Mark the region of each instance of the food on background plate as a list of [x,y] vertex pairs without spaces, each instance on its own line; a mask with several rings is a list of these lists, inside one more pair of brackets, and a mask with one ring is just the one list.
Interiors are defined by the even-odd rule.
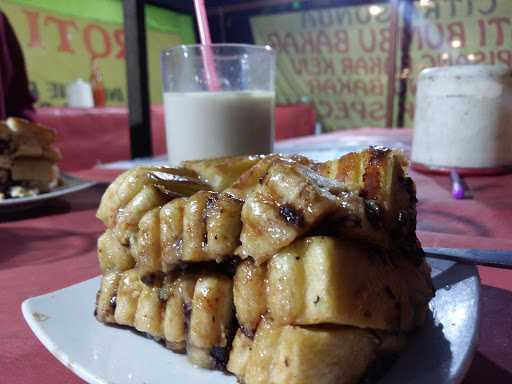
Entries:
[[378,377],[382,368],[404,349],[409,334],[422,325],[434,292],[429,269],[416,236],[416,201],[414,184],[406,173],[407,162],[401,153],[378,146],[324,163],[317,163],[301,156],[265,155],[184,162],[180,168],[137,167],[120,175],[105,192],[97,214],[107,228],[98,240],[98,255],[103,276],[97,298],[96,317],[101,322],[132,327],[162,342],[172,351],[186,353],[190,362],[205,368],[225,370],[233,374],[243,383],[356,383]]
[[60,152],[54,145],[56,135],[55,131],[45,126],[19,118],[9,118],[4,121],[0,121],[0,199],[33,196],[50,191],[59,184],[59,171],[56,164],[61,158]]

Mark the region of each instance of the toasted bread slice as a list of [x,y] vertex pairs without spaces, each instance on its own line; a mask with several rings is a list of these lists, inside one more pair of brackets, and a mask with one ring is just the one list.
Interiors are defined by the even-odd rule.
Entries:
[[9,118],[4,122],[0,122],[0,169],[2,169],[2,180],[0,180],[0,190],[12,198],[19,197],[32,196],[52,190],[59,184],[59,171],[56,163],[61,157],[60,152],[52,146],[56,135],[53,130],[38,124],[18,118]]
[[167,275],[164,279],[161,292],[161,299],[165,301],[165,311],[163,315],[162,329],[167,347],[176,352],[183,353],[187,352],[187,335],[195,287],[197,276],[193,274],[182,274],[177,276]]
[[369,198],[375,199],[383,203],[390,201],[393,184],[397,178],[408,176],[406,170],[408,163],[403,153],[398,150],[393,150],[383,147],[371,147],[362,151],[349,153],[337,159],[318,164],[314,168],[318,173],[329,178],[341,181],[354,186],[362,191]]
[[118,210],[115,219],[115,224],[112,228],[112,232],[120,242],[122,244],[126,246],[130,246],[135,257],[136,251],[138,228],[139,222],[146,213],[156,207],[163,205],[169,200],[169,196],[160,192],[159,190],[150,185],[145,185],[142,188],[126,206]]
[[352,327],[334,326],[280,326],[265,318],[260,324],[253,340],[238,331],[235,337],[227,368],[236,375],[239,381],[248,384],[307,384],[311,383],[326,384],[356,384],[380,355],[387,352],[385,345],[393,345],[400,349],[404,346],[403,337],[384,334],[377,337],[373,332]]
[[11,131],[11,139],[13,142],[14,153],[12,154],[16,157],[24,156],[29,157],[38,157],[42,155],[44,151],[43,149],[52,145],[56,138],[56,132],[52,129],[40,124],[35,123],[24,119],[11,117],[6,120],[5,123]]
[[184,161],[181,165],[183,168],[191,170],[198,174],[199,178],[203,181],[211,185],[214,191],[220,192],[231,186],[241,175],[265,157],[264,155],[255,155],[253,156],[234,156],[203,160]]
[[125,208],[136,195],[146,186],[151,187],[162,194],[168,196],[167,200],[181,196],[189,196],[200,190],[209,190],[210,186],[199,180],[193,172],[188,170],[164,167],[136,167],[119,175],[109,186],[103,195],[97,213],[97,217],[109,228],[113,228],[116,224],[116,219],[118,215],[118,211]]
[[177,197],[191,195],[197,191],[211,188],[198,179],[188,170],[161,167],[137,167],[120,175],[107,189],[102,198],[96,215],[112,232],[122,245],[130,247],[135,257],[138,228],[138,225],[145,213],[156,207],[160,206]]
[[166,204],[160,211],[160,236],[162,256],[162,270],[167,271],[173,269],[182,262],[222,261],[227,257],[231,257],[239,244],[239,239],[241,228],[240,214],[242,206],[242,202],[226,193],[201,191],[188,198],[176,199]]
[[19,188],[21,194],[23,189],[34,189],[35,193],[47,192],[56,187],[59,182],[59,170],[55,163],[51,161],[38,158],[23,157],[12,160],[10,171],[10,177],[8,181],[11,185],[11,196],[15,197],[14,189]]
[[117,306],[117,297],[119,284],[121,277],[121,273],[114,271],[103,273],[100,287],[97,293],[96,302],[95,315],[98,320],[104,323],[116,323],[114,314]]
[[218,194],[214,192],[199,192],[189,198],[184,208],[183,225],[182,261],[203,261],[212,260],[221,261],[223,257],[233,255],[234,250],[238,244],[238,240],[241,228],[240,216],[241,206],[241,202],[226,194]]
[[433,290],[428,267],[424,262],[418,266],[405,257],[394,257],[391,261],[385,254],[354,243],[345,242],[331,237],[316,236],[298,240],[272,257],[266,266],[258,266],[251,261],[246,261],[238,266],[234,280],[235,306],[241,329],[247,334],[251,335],[263,314],[268,313],[277,324],[311,325],[324,324],[337,324],[392,331],[410,331],[423,322]]
[[297,155],[288,156],[288,157],[276,154],[271,155],[267,155],[257,162],[243,173],[240,176],[237,180],[233,182],[231,186],[225,190],[228,193],[243,201],[258,188],[269,169],[275,162],[285,162],[291,165],[300,164],[306,166],[311,166],[315,163],[303,156]]
[[240,328],[245,335],[252,337],[262,317],[267,311],[267,294],[266,290],[267,280],[267,264],[257,266],[252,259],[246,259],[237,266],[234,278],[233,292],[236,315]]
[[413,254],[421,249],[417,244],[415,233],[416,225],[416,195],[414,183],[407,173],[408,162],[404,155],[401,151],[380,147],[371,147],[366,150],[347,154],[338,159],[319,164],[314,167],[317,172],[329,178],[341,181],[358,189],[372,211],[378,213],[382,218],[383,227],[387,228],[395,247],[404,248],[400,245],[406,245],[406,249],[400,250]]
[[135,261],[138,269],[145,273],[172,271],[183,263],[210,261],[221,262],[233,256],[235,250],[238,246],[241,227],[240,213],[242,202],[227,194],[208,191],[200,191],[187,198],[176,198],[164,204],[169,195],[162,195],[159,190],[146,185],[130,201],[123,209],[119,209],[115,219],[116,225],[111,229],[107,230],[98,243],[98,254],[102,271],[113,269],[121,271],[132,267],[131,262]]
[[138,234],[135,240],[135,249],[134,256],[138,270],[144,273],[148,273],[161,271],[161,258],[160,235],[160,207],[158,206],[148,211],[143,215],[138,224]]
[[[260,264],[267,260],[280,249],[292,243],[296,238],[305,233],[328,215],[335,211],[338,205],[336,196],[332,194],[317,183],[315,178],[310,177],[310,172],[307,168],[294,163],[275,160],[259,180],[259,184],[256,188],[247,198],[242,210],[242,219],[243,225],[240,239],[242,244],[238,252],[242,258],[252,256]],[[325,182],[337,187],[336,183],[326,179]]]
[[100,268],[103,273],[114,271],[121,272],[133,268],[135,264],[135,260],[129,247],[121,244],[117,238],[113,234],[111,229],[107,229],[98,239],[97,245],[98,255],[98,259],[100,264]]
[[148,275],[136,269],[122,272],[111,272],[105,273],[97,296],[96,317],[101,322],[128,326],[164,342],[171,349],[178,352],[186,352],[190,361],[202,367],[223,369],[226,365],[234,329],[234,309],[232,295],[232,279],[215,273],[196,274],[187,272],[165,275],[158,274]]
[[60,153],[53,145],[56,138],[56,131],[43,125],[19,118],[9,118],[4,122],[10,131],[10,135],[7,136],[5,129],[0,129],[3,133],[0,132],[0,137],[2,136],[11,141],[10,146],[10,150],[12,158],[25,157],[32,157],[41,158],[55,162],[61,159]]
[[234,194],[238,193],[245,201],[242,213],[243,227],[241,237],[242,247],[236,252],[242,257],[252,256],[259,265],[296,238],[308,233],[333,236],[345,239],[354,239],[389,251],[407,254],[421,262],[422,252],[415,234],[416,220],[416,200],[414,183],[406,174],[407,162],[401,152],[373,146],[368,150],[346,155],[339,159],[321,164],[291,161],[276,157],[267,157],[247,172],[247,179],[243,180],[244,176],[227,191]]
[[52,161],[53,162],[57,162],[62,159],[62,155],[59,149],[55,147],[51,146],[43,146],[42,151],[41,158]]
[[323,223],[335,222],[335,229],[341,237],[360,238],[371,243],[380,245],[387,242],[386,232],[378,215],[371,216],[365,201],[354,188],[345,184],[322,176],[303,165],[277,160],[268,168],[265,175],[260,179],[259,186],[248,196],[242,209],[242,219],[241,246],[236,253],[243,258],[250,256],[259,264],[263,263],[282,248],[290,244],[297,238],[313,230],[321,234],[329,234],[333,229],[333,225],[319,227]]
[[13,161],[11,167],[11,179],[16,182],[27,181],[42,181],[50,183],[58,178],[58,169],[53,162],[47,160],[32,158],[18,158]]
[[198,278],[195,286],[190,319],[187,349],[189,361],[202,367],[224,369],[227,363],[234,330],[234,310],[232,294],[232,279],[216,275],[207,276],[203,275]]
[[[104,297],[105,302],[111,302],[114,309],[114,314],[113,323],[133,327],[139,297],[143,287],[143,284],[140,278],[138,271],[132,269],[121,273],[120,272],[117,291],[114,290],[105,292],[105,296],[101,290],[98,297]],[[103,315],[102,308],[97,306],[96,316],[98,320],[103,321],[104,318],[111,319],[108,312],[106,317]],[[103,281],[100,288],[104,287]],[[105,276],[101,278],[104,280]],[[111,295],[110,299],[107,298]]]

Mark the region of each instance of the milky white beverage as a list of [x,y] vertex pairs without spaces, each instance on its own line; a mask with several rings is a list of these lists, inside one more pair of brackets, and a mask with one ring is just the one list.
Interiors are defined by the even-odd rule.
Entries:
[[273,151],[274,129],[274,92],[266,91],[222,91],[218,92],[168,92],[164,93],[165,119],[168,157],[171,165],[176,165],[182,161],[194,159],[203,159],[224,156],[269,153]]

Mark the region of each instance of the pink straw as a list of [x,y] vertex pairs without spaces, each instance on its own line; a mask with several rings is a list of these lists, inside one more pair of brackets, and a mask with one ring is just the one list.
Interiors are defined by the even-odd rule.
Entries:
[[194,0],[195,9],[201,43],[205,48],[203,59],[207,77],[208,85],[210,91],[217,91],[221,89],[219,81],[216,74],[213,57],[213,53],[211,49],[211,36],[210,34],[207,16],[204,0]]

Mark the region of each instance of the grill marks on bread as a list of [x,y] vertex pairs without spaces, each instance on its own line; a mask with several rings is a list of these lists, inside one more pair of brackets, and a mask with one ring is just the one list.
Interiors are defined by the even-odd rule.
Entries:
[[145,275],[134,269],[123,272],[111,272],[104,275],[97,297],[96,318],[101,322],[131,327],[163,343],[175,352],[186,353],[189,360],[202,367],[212,369],[225,367],[235,329],[231,279],[221,274],[213,272],[185,272],[165,274]]
[[340,236],[372,238],[377,242],[385,235],[377,229],[382,226],[379,221],[378,210],[368,210],[365,205],[365,200],[358,195],[358,190],[349,184],[327,178],[300,164],[282,161],[277,158],[268,169],[254,192],[248,196],[242,209],[242,219],[241,246],[237,252],[242,258],[253,257],[259,265],[264,262],[281,249],[307,233],[322,228],[323,223],[338,223],[337,232]]
[[234,251],[239,244],[239,239],[241,228],[240,214],[242,206],[242,202],[228,194],[208,191],[201,191],[187,199],[175,199],[161,208],[160,217],[162,223],[161,230],[162,254],[163,269],[168,270],[172,269],[181,262],[215,261],[219,262],[233,255]]

